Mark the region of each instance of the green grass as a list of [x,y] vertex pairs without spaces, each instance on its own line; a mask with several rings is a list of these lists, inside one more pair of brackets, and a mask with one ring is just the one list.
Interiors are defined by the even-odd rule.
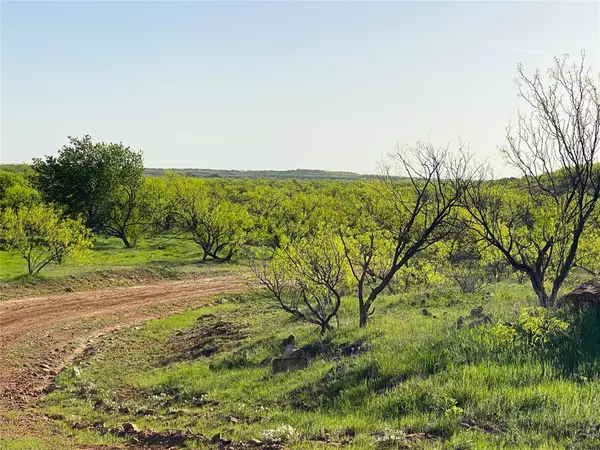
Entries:
[[[109,435],[102,436],[95,432],[84,430],[77,430],[75,431],[70,431],[66,434],[59,437],[43,436],[45,437],[18,437],[4,438],[0,437],[0,447],[4,450],[54,450],[58,449],[65,450],[76,450],[82,445],[105,445],[109,448],[113,448],[123,443],[123,440]],[[66,436],[69,440],[64,440]]]
[[[121,241],[115,238],[95,238],[94,243],[94,249],[87,256],[76,260],[70,259],[63,264],[50,264],[39,273],[42,278],[52,278],[84,274],[106,269],[136,269],[144,267],[152,267],[156,268],[184,266],[199,262],[199,249],[194,243],[188,240],[161,238],[156,238],[142,243],[136,248],[128,249],[124,247]],[[27,271],[27,264],[17,251],[0,251],[0,281],[8,281],[25,275]]]
[[130,249],[125,248],[119,239],[95,238],[93,250],[84,257],[77,259],[69,259],[62,264],[50,264],[35,276],[26,276],[27,268],[25,260],[15,251],[0,251],[0,299],[20,297],[67,290],[83,290],[98,289],[144,283],[152,279],[173,279],[191,277],[207,273],[244,270],[243,264],[225,264],[212,262],[200,263],[200,253],[196,244],[189,240],[160,237],[142,242],[138,247]]
[[[47,413],[64,415],[66,423],[103,421],[110,427],[128,421],[153,430],[188,429],[210,436],[218,432],[229,438],[244,440],[262,437],[264,432],[288,424],[301,433],[301,439],[291,445],[296,448],[326,447],[325,439],[347,443],[348,448],[441,448],[445,449],[514,448],[600,448],[600,404],[598,315],[570,317],[581,349],[574,351],[572,343],[557,347],[552,357],[505,340],[496,328],[456,329],[457,317],[468,315],[472,307],[481,305],[494,320],[514,321],[521,307],[531,305],[527,287],[506,283],[492,288],[494,296],[463,296],[451,291],[435,293],[426,297],[421,291],[381,299],[368,329],[357,328],[353,299],[345,301],[341,328],[322,341],[314,328],[294,321],[257,296],[150,322],[137,330],[122,331],[90,357],[77,362],[80,377],[68,368],[57,378],[56,389],[43,404]],[[299,345],[322,346],[308,369],[297,372],[272,375],[269,361],[280,354],[280,341],[293,333]],[[363,342],[359,356],[345,354],[343,349],[356,342]],[[423,302],[433,316],[422,315]],[[196,345],[196,353],[191,358],[188,350]]]

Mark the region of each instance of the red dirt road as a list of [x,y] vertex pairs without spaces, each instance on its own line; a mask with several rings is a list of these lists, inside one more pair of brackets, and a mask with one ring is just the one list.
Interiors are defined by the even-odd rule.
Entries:
[[49,295],[40,297],[0,301],[0,412],[22,410],[39,396],[55,374],[77,354],[88,343],[103,333],[122,327],[135,325],[153,318],[164,317],[184,310],[202,306],[218,295],[242,292],[249,288],[238,274],[210,274],[204,278],[175,282],[166,282],[114,289]]

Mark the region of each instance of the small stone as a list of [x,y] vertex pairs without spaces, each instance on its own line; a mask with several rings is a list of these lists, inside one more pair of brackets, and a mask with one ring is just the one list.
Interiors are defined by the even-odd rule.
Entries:
[[491,319],[488,315],[485,315],[480,319],[475,320],[469,324],[469,328],[475,328],[480,326],[492,324],[493,323]]
[[470,313],[471,317],[482,317],[483,315],[483,306],[478,306],[480,307],[473,308]]
[[137,432],[139,431],[138,427],[135,424],[127,422],[122,424],[123,431],[126,433],[130,433]]

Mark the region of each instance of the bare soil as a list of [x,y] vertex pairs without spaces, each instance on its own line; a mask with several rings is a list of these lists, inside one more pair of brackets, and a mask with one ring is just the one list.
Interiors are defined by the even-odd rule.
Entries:
[[[224,273],[207,275],[203,278],[173,282],[164,282],[113,289],[47,295],[31,298],[11,299],[0,302],[0,413],[11,411],[26,411],[28,407],[33,406],[57,373],[82,350],[104,334],[119,328],[132,326],[154,318],[165,317],[181,311],[206,305],[214,296],[243,292],[249,288],[239,275]],[[39,435],[35,430],[41,419],[33,416],[26,420],[27,416],[22,416],[8,427],[0,427],[0,438],[7,429],[16,429],[12,433]],[[19,425],[18,421],[24,421],[23,426]]]

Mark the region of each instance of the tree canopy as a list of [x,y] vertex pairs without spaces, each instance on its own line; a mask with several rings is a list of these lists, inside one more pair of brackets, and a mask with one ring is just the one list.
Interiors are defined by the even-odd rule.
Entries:
[[88,134],[81,138],[69,136],[69,144],[60,149],[57,156],[47,156],[43,159],[34,159],[33,168],[36,173],[35,184],[46,201],[56,203],[64,207],[66,213],[73,217],[81,216],[87,226],[95,231],[122,239],[126,246],[131,245],[128,233],[139,220],[138,202],[141,198],[138,194],[143,182],[143,162],[142,153],[133,150],[120,143],[93,142]]

